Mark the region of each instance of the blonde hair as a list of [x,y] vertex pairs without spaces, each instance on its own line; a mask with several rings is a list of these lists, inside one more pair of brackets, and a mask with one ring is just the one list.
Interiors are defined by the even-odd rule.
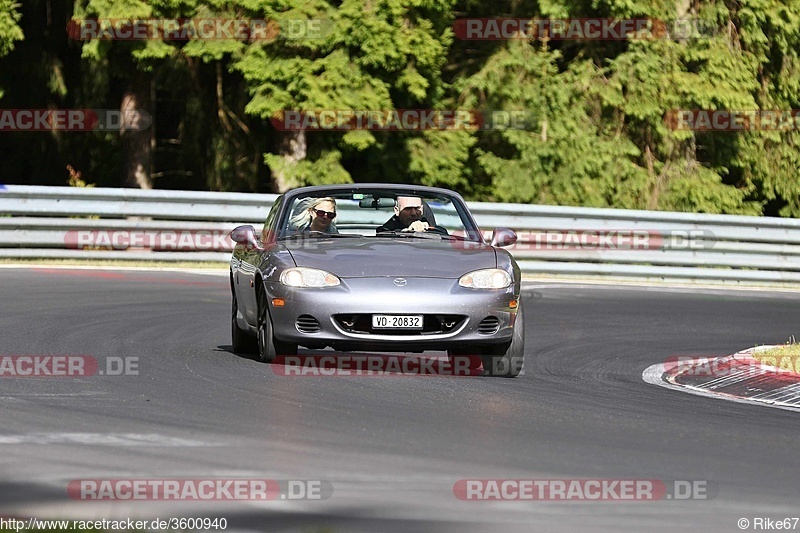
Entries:
[[[336,200],[332,197],[318,198],[309,197],[298,201],[298,206],[295,208],[297,213],[290,218],[290,225],[292,229],[298,230],[306,228],[311,222],[311,212],[319,205],[325,202],[329,202],[333,204],[336,209]],[[334,231],[334,226],[331,222],[331,231]]]

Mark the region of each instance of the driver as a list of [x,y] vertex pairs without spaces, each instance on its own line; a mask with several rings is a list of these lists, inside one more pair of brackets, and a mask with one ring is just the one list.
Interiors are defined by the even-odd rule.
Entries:
[[429,230],[435,230],[423,215],[423,206],[421,198],[410,196],[398,196],[394,209],[395,215],[376,230],[377,233],[397,231],[408,232],[423,232]]

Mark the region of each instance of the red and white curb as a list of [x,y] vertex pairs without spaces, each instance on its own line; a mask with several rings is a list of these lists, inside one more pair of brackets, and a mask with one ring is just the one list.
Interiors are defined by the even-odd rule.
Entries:
[[725,357],[678,358],[674,361],[656,364],[645,369],[642,375],[644,382],[697,395],[737,402],[762,405],[800,412],[800,373],[768,365],[752,357],[755,352],[766,350],[777,346],[761,346],[741,351]]

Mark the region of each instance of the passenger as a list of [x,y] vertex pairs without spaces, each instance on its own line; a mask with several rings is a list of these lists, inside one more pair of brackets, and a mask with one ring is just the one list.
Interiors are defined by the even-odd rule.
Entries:
[[290,222],[292,227],[297,231],[302,232],[317,232],[333,234],[338,232],[333,222],[336,217],[336,204],[335,199],[328,197],[324,198],[309,198],[300,201],[308,205],[292,218]]

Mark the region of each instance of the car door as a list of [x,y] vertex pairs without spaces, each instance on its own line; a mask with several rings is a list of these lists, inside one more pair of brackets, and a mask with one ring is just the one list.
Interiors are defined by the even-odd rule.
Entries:
[[234,262],[239,266],[234,272],[234,289],[236,293],[240,311],[250,325],[257,326],[257,295],[255,291],[255,278],[259,267],[274,249],[273,239],[268,237],[275,234],[278,215],[283,203],[283,196],[279,196],[275,201],[265,221],[263,229],[259,238],[259,247],[247,247],[239,244],[234,251]]

